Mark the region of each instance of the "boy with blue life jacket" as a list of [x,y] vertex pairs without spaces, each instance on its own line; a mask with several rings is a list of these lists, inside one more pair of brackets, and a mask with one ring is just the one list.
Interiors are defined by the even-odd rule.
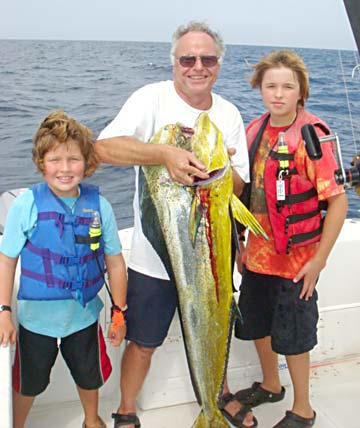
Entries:
[[[334,175],[337,166],[331,143],[322,144],[322,158],[317,161],[311,161],[307,154],[301,131],[303,125],[312,123],[319,137],[330,134],[327,124],[303,108],[309,93],[308,72],[302,59],[294,51],[282,50],[270,53],[255,66],[251,81],[252,88],[259,87],[267,112],[254,120],[246,127],[250,164],[251,183],[245,187],[242,198],[268,235],[269,241],[264,241],[250,233],[245,247],[242,242],[242,257],[238,256],[238,268],[242,273],[239,304],[243,317],[243,324],[237,323],[234,334],[242,340],[254,340],[261,365],[263,378],[261,382],[254,382],[252,386],[233,394],[228,391],[227,398],[252,407],[268,402],[273,403],[283,399],[286,391],[280,384],[277,353],[285,356],[293,387],[294,399],[292,407],[273,428],[308,428],[314,425],[316,416],[309,399],[310,351],[317,343],[317,326],[318,316],[316,282],[342,227],[347,212],[347,200],[343,186],[337,185]],[[326,216],[321,215],[325,207],[327,211]]]
[[[49,382],[50,373],[55,361],[59,347],[76,384],[85,415],[83,428],[98,428],[106,426],[98,414],[98,388],[104,384],[112,370],[98,318],[103,304],[98,294],[104,283],[105,266],[108,274],[111,293],[113,322],[109,328],[108,337],[112,346],[119,346],[125,336],[126,330],[125,322],[127,278],[125,265],[113,210],[107,200],[100,195],[98,187],[82,182],[83,178],[91,176],[98,166],[99,160],[94,150],[92,133],[88,128],[69,117],[62,111],[54,111],[44,119],[34,137],[33,160],[45,181],[35,185],[16,199],[9,212],[3,237],[0,247],[0,270],[2,279],[0,289],[0,346],[17,343],[13,372],[13,400],[14,428],[22,428],[36,396],[45,390]],[[21,256],[21,269],[17,311],[19,323],[18,333],[11,319],[11,302],[15,270],[19,256]]]

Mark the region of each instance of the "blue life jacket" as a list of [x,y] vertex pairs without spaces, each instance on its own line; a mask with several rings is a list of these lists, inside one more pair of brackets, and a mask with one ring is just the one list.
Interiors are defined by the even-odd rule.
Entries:
[[53,300],[74,299],[79,301],[83,306],[95,297],[104,284],[104,242],[101,235],[100,240],[100,247],[95,251],[90,249],[89,225],[94,211],[100,212],[99,189],[95,186],[87,184],[80,184],[81,193],[76,202],[74,212],[59,198],[52,192],[46,183],[39,183],[32,187],[35,202],[38,211],[38,215],[34,230],[31,236],[27,241],[21,253],[21,265],[20,286],[17,299],[30,300]]

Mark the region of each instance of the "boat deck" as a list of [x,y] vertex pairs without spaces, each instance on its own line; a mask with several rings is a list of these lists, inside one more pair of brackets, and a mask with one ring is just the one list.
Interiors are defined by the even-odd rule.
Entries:
[[[318,283],[320,316],[318,326],[318,346],[312,351],[311,388],[311,402],[317,413],[316,428],[359,428],[358,407],[360,403],[360,345],[357,328],[360,324],[360,290],[359,286],[360,266],[358,259],[358,251],[360,244],[360,219],[347,221],[330,257],[329,262]],[[187,366],[179,319],[175,316],[166,341],[155,353],[150,371],[139,399],[139,415],[143,428],[191,428],[200,408],[192,401],[194,397]],[[49,387],[37,400],[29,416],[26,428],[81,428],[83,416],[74,385],[62,358],[58,358],[53,371]],[[233,340],[229,355],[228,380],[233,390],[246,387],[254,380],[259,380],[261,371],[253,343]],[[112,375],[101,390],[100,413],[109,428],[113,426],[111,415],[117,408],[119,401],[119,372],[121,349],[109,346],[108,350],[114,370]],[[7,348],[0,348],[0,428],[11,428],[11,389],[10,370],[13,353]],[[292,390],[288,387],[285,399],[279,403],[267,404],[253,410],[259,422],[259,428],[272,428],[292,406]],[[104,332],[107,328],[110,303],[102,290],[105,309],[99,318]],[[289,386],[290,380],[284,359],[279,359],[280,376],[284,385]],[[131,230],[122,230],[122,242],[128,245],[123,247],[128,252]],[[16,317],[16,305],[14,301],[13,308]]]
[[[360,401],[360,355],[329,364],[324,363],[311,368],[311,399],[313,407],[317,413],[316,428],[359,428],[360,424],[357,412]],[[70,402],[59,405],[35,405],[29,417],[26,428],[80,428],[82,424],[82,411],[79,402]],[[198,413],[198,406],[195,402],[187,404],[142,411],[138,412],[143,428],[190,428]],[[259,422],[259,428],[270,428],[282,418],[286,410],[291,408],[292,398],[291,388],[287,388],[287,392],[285,398],[282,402],[273,404],[265,404],[253,410]],[[110,416],[116,409],[118,401],[100,400],[100,413],[109,428],[114,426]]]

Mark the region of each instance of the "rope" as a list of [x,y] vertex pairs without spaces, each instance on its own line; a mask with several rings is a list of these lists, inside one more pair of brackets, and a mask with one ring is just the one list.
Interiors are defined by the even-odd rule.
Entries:
[[338,50],[339,59],[342,75],[345,91],[345,93],[347,104],[349,115],[350,123],[353,139],[355,153],[357,153],[357,145],[355,135],[355,131],[353,119],[350,105],[349,94],[347,85],[346,80],[343,63],[342,60],[341,52],[342,51]]

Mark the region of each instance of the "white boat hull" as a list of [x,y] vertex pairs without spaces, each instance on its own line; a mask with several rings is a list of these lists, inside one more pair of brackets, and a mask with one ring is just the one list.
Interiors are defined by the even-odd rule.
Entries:
[[[360,263],[358,259],[358,250],[360,246],[360,219],[355,220],[347,219],[318,283],[320,318],[318,328],[318,344],[311,354],[312,365],[313,369],[325,365],[331,366],[340,362],[360,359],[360,342],[354,326],[360,325]],[[138,400],[139,407],[144,410],[160,408],[194,402],[195,398],[188,370],[179,320],[177,313],[170,327],[169,333],[163,345],[154,354],[152,365]],[[232,391],[247,386],[255,379],[261,379],[261,370],[253,343],[234,339],[230,351],[228,371],[228,378]],[[79,402],[75,386],[61,357],[59,357],[54,367],[49,387],[36,399],[35,408],[56,407],[66,402]],[[11,364],[13,359],[14,349],[0,348],[0,428],[12,428],[11,391]],[[121,354],[124,348],[113,348],[109,345],[108,350],[113,366],[113,372],[106,384],[100,390],[101,401],[118,403],[119,397],[119,373]],[[24,188],[1,195],[0,203],[0,221],[4,224],[8,208],[14,199]],[[100,293],[105,303],[105,309],[101,314],[100,321],[105,333],[109,323],[110,303],[104,289]],[[126,229],[119,232],[123,247],[125,259],[128,257],[133,229]],[[287,386],[290,381],[285,359],[280,357],[279,363],[281,382]],[[16,291],[12,303],[14,317],[16,320]],[[235,284],[239,285],[241,278],[239,274],[235,272]],[[19,268],[16,276],[15,291],[18,288]]]
[[[319,296],[320,318],[318,332],[319,344],[311,354],[312,366],[334,363],[334,361],[346,359],[360,354],[360,344],[354,326],[360,325],[360,265],[357,252],[360,247],[360,220],[346,220],[344,227],[329,259],[328,264],[321,276],[318,286]],[[163,346],[158,349],[153,358],[152,366],[138,401],[139,406],[143,409],[149,409],[191,402],[195,400],[189,375],[178,316],[176,315],[173,321],[167,338]],[[260,377],[260,367],[253,343],[234,339],[231,348],[228,373],[229,382],[235,389],[246,386],[253,380]],[[74,384],[62,359],[59,357],[54,368],[50,385],[44,393],[37,398],[36,404],[40,405],[64,402],[78,399]],[[108,347],[114,370],[109,380],[101,390],[101,397],[117,400],[119,393],[119,371],[121,350]],[[123,244],[125,257],[127,257],[131,241],[132,229],[127,229],[119,232]],[[109,321],[109,302],[103,289],[102,294],[106,307],[101,316],[101,323],[105,332]],[[280,369],[282,383],[289,384],[289,377],[285,360],[280,358]],[[2,366],[9,366],[7,352],[1,352]],[[1,376],[2,394],[9,390]],[[239,284],[240,278],[237,274],[235,279]],[[0,401],[2,404],[4,395],[0,395]]]

